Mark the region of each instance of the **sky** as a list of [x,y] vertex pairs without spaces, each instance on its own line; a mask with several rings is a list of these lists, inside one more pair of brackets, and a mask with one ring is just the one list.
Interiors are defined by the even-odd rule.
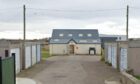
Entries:
[[140,28],[140,23],[139,25],[140,19],[140,5],[139,7],[140,1],[138,0],[0,0],[0,38],[17,39],[22,39],[23,35],[23,4],[27,5],[26,6],[26,38],[29,39],[38,39],[42,38],[51,37],[52,31],[54,29],[98,29],[100,34],[124,35],[126,34],[126,7],[128,3],[130,7],[129,32],[129,38],[140,38],[140,32],[139,34]]

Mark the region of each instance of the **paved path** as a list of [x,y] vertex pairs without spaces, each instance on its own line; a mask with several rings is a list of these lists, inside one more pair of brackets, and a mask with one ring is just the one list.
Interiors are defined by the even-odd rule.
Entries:
[[39,64],[38,64],[34,67],[28,70],[24,71],[17,76],[22,77],[28,77],[36,80],[41,82],[43,84],[104,84],[104,82],[107,78],[108,79],[121,76],[121,74],[115,70],[108,66],[102,62],[98,61],[100,60],[100,57],[98,56],[55,56],[47,59],[47,61],[43,61]]

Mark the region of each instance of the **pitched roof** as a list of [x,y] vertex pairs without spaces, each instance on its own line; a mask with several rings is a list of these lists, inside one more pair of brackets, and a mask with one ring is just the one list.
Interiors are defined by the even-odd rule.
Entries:
[[52,35],[52,39],[51,37],[50,43],[67,43],[72,39],[77,43],[100,43],[100,38],[99,37],[98,30],[94,29],[54,29]]

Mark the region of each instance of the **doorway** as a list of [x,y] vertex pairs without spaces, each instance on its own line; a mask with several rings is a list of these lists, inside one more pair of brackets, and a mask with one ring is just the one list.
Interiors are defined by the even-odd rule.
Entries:
[[89,55],[93,54],[91,53],[93,50],[94,54],[92,55],[96,55],[96,49],[92,47],[90,47],[89,50]]
[[74,54],[74,45],[69,45],[69,50],[70,54]]

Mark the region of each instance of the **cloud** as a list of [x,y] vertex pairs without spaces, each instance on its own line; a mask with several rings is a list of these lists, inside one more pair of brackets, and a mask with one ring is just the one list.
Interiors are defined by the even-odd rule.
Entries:
[[[27,9],[26,13],[27,31],[27,37],[30,38],[39,38],[46,37],[51,35],[53,29],[99,29],[99,32],[103,34],[125,34],[126,16],[126,6],[128,3],[132,7],[135,6],[139,6],[140,2],[140,1],[136,0],[23,0],[11,0],[13,1],[7,0],[0,0],[0,32],[0,38],[22,38],[23,23],[23,7],[22,9],[23,4],[26,4]],[[138,31],[140,31],[140,26],[139,24],[140,20],[139,13],[140,15],[140,10],[133,9],[131,8],[130,11],[130,32],[130,37],[140,37],[140,35]],[[106,11],[106,9],[121,9],[119,8],[123,8],[125,9],[118,10],[112,10]],[[72,11],[77,11],[75,10],[79,10],[79,12],[74,12]],[[101,11],[95,11],[97,10],[103,10]],[[43,9],[48,9],[46,10],[41,10]],[[64,11],[59,11],[61,10],[66,10]],[[83,12],[83,11],[87,11],[88,12]]]
[[[4,31],[6,32],[1,32],[0,35],[1,38],[12,39],[23,39],[23,32],[19,31]],[[35,32],[26,32],[26,39],[37,39],[49,37],[52,35],[48,34],[43,34],[38,31],[33,31]]]

